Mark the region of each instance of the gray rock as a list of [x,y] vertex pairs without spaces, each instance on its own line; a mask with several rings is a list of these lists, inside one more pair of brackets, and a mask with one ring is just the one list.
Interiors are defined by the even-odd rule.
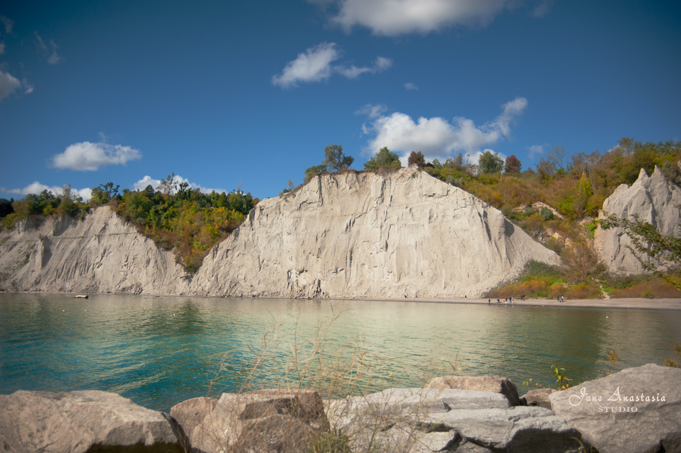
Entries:
[[203,452],[215,452],[231,450],[237,452],[264,451],[291,452],[304,452],[308,442],[315,433],[328,431],[329,425],[323,407],[322,399],[316,391],[292,391],[262,390],[240,394],[223,394],[209,413],[203,419],[200,424],[193,426],[193,421],[198,420],[207,408],[201,406],[195,411],[196,417],[188,417],[189,422],[186,431],[193,449]]
[[574,387],[570,389],[552,394],[550,398],[553,411],[558,415],[563,417],[577,428],[589,442],[595,446],[601,453],[619,453],[652,451],[681,452],[681,369],[648,364],[642,367],[626,369],[618,373]]
[[[642,168],[636,182],[630,187],[625,184],[620,185],[611,196],[606,199],[603,205],[603,211],[617,216],[632,219],[635,213],[643,220],[652,224],[663,234],[681,237],[681,211],[678,207],[681,203],[681,188],[668,181],[657,166],[653,174],[650,178]],[[628,248],[631,244],[631,240],[621,228],[611,228],[605,231],[599,228],[595,231],[594,246],[599,256],[606,266],[609,272],[617,274],[640,274],[644,271],[640,263]],[[605,217],[602,211],[600,218]]]
[[577,451],[580,445],[573,437],[580,439],[580,433],[562,418],[555,416],[549,409],[534,407],[511,407],[507,399],[502,394],[469,390],[445,389],[391,389],[364,397],[356,397],[327,402],[327,413],[332,429],[342,431],[350,437],[353,451],[420,452],[441,451],[500,452],[510,451],[563,452]]
[[580,445],[576,439],[581,438],[580,433],[563,418],[555,415],[549,410],[544,408],[520,406],[506,409],[457,410],[442,414],[431,415],[430,422],[458,432],[466,442],[495,451],[550,452],[577,452]]
[[8,452],[35,452],[42,451],[79,453],[98,449],[102,451],[125,447],[135,448],[138,452],[153,451],[183,452],[170,422],[161,413],[144,408],[116,394],[98,391],[79,391],[68,393],[57,393],[18,391],[10,395],[0,395],[0,450]]
[[521,400],[524,400],[525,404],[523,405],[532,406],[537,406],[546,408],[551,410],[551,404],[549,396],[559,390],[546,388],[542,388],[540,389],[532,389],[526,394],[521,397]]
[[176,405],[171,408],[170,415],[177,423],[180,426],[185,437],[189,439],[189,443],[191,446],[191,438],[201,438],[202,434],[200,428],[197,432],[197,429],[214,409],[217,404],[218,400],[206,397],[200,397],[184,401]]
[[472,390],[499,393],[503,395],[507,398],[511,405],[516,406],[521,405],[516,386],[510,379],[498,376],[443,376],[434,378],[425,386],[425,388],[442,389],[455,389]]

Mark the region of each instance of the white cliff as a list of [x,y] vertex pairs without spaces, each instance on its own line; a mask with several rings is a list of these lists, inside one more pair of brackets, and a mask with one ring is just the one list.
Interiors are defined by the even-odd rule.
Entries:
[[65,217],[50,218],[34,217],[20,220],[11,230],[0,233],[0,287],[8,291],[23,291],[152,294],[168,295],[186,293],[188,286],[187,276],[181,266],[177,264],[173,253],[158,248],[153,241],[138,233],[135,229],[105,206],[96,209],[82,220]]
[[318,297],[340,298],[359,297],[370,298],[414,296],[435,298],[475,296],[519,274],[529,259],[558,265],[558,256],[537,242],[503,216],[501,212],[465,191],[436,179],[414,167],[386,175],[353,172],[319,176],[297,191],[281,197],[261,201],[232,235],[212,249],[192,282],[192,293],[210,296]]
[[97,208],[83,220],[60,218],[27,219],[21,222],[11,230],[0,232],[0,287],[10,291],[156,294],[160,295],[191,294],[208,296],[370,298],[414,296],[437,298],[475,296],[519,274],[529,259],[558,265],[558,256],[534,240],[495,209],[467,192],[438,180],[413,167],[388,175],[355,172],[319,176],[297,191],[275,198],[263,200],[249,214],[245,222],[226,239],[211,250],[193,279],[178,265],[172,252],[162,250],[106,207]]
[[[667,180],[657,166],[650,178],[642,168],[636,182],[630,186],[624,184],[620,185],[610,197],[605,200],[600,218],[604,218],[606,213],[624,218],[633,219],[635,215],[653,225],[663,234],[681,238],[681,188]],[[606,230],[598,228],[595,233],[594,245],[599,256],[611,273],[628,275],[644,273],[643,267],[629,248],[631,241],[622,228],[613,228]]]

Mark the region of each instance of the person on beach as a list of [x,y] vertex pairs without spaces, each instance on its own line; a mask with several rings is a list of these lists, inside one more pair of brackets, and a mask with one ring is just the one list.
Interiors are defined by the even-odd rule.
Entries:
[[500,303],[500,299],[498,297],[497,301],[498,305]]

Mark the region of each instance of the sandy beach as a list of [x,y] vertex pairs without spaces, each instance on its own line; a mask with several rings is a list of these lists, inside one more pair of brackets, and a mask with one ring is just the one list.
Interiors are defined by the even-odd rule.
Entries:
[[[630,309],[648,309],[671,310],[681,310],[681,298],[669,299],[658,299],[628,298],[626,299],[584,299],[566,300],[560,303],[554,299],[531,299],[523,301],[519,299],[513,299],[513,306],[541,306],[572,307],[607,308]],[[410,297],[408,298],[395,298],[389,299],[371,298],[370,300],[380,301],[407,302],[439,303],[446,304],[488,304],[488,299],[474,298],[456,298],[446,299],[414,298]],[[497,304],[496,299],[492,299],[490,304]],[[501,299],[499,305],[504,305],[505,301]]]

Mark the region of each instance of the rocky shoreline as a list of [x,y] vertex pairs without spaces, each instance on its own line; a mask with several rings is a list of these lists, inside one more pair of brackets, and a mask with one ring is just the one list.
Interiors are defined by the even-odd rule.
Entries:
[[323,400],[318,392],[306,390],[289,391],[262,390],[238,394],[224,394],[219,398],[194,398],[178,404],[167,414],[146,409],[116,394],[98,391],[59,393],[18,391],[10,395],[0,395],[0,450],[8,452],[99,452],[110,451],[151,452],[393,452],[427,453],[444,451],[473,452],[567,452],[589,451],[590,446],[601,452],[681,452],[681,369],[650,365],[633,368],[562,391],[535,390],[520,398],[514,385],[509,379],[488,376],[478,377],[447,376],[436,378],[421,389],[390,389],[364,396],[353,396],[338,400]]

